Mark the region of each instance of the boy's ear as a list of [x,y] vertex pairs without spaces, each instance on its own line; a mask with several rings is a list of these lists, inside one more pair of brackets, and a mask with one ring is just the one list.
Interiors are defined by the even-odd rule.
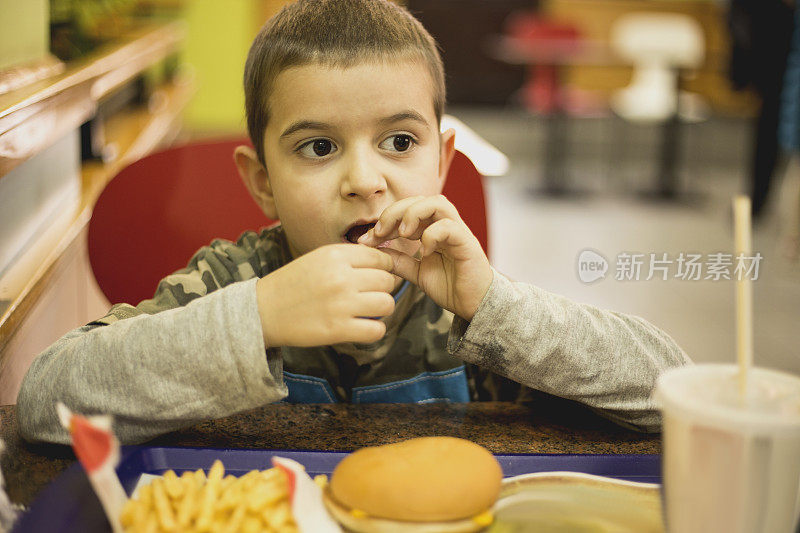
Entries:
[[441,134],[439,168],[439,173],[440,187],[443,188],[446,181],[450,166],[454,157],[455,151],[455,130],[451,128]]
[[237,147],[234,152],[234,160],[239,174],[252,197],[268,218],[277,220],[278,218],[273,195],[271,188],[267,171],[260,162],[254,149],[249,146],[243,145]]

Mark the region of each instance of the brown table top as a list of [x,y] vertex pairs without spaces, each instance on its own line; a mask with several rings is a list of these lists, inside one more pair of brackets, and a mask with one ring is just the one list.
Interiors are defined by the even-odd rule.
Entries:
[[[304,405],[274,404],[222,419],[209,421],[158,437],[145,444],[155,446],[350,451],[361,447],[384,444],[419,436],[444,435],[469,439],[496,453],[563,453],[658,454],[661,450],[659,436],[636,433],[619,427],[601,418],[588,409],[573,402],[544,395],[527,404],[496,402],[456,404],[342,404]],[[11,502],[29,505],[42,488],[76,460],[69,447],[54,445],[32,445],[22,440],[18,433],[15,405],[0,406],[0,439],[5,440],[6,450],[0,461]]]

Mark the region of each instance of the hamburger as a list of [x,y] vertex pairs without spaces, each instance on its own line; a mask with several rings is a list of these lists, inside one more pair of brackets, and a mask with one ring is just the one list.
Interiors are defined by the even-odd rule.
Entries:
[[324,501],[330,513],[348,529],[362,533],[405,532],[466,532],[479,531],[492,522],[491,510],[500,492],[503,471],[494,456],[486,449],[467,440],[450,437],[422,437],[387,445],[360,449],[343,459],[333,472],[330,482],[324,490]]

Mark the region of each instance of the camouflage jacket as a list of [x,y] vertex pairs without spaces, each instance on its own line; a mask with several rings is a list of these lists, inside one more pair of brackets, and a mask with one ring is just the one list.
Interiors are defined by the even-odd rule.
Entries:
[[[440,308],[416,286],[408,284],[408,288],[397,301],[395,314],[382,320],[387,324],[387,334],[380,341],[368,345],[352,343],[310,348],[284,347],[277,349],[283,362],[283,377],[289,388],[289,396],[284,400],[291,403],[362,402],[416,402],[485,400],[500,401],[523,401],[530,391],[527,387],[475,365],[467,364],[448,352],[447,342],[454,315]],[[243,234],[236,243],[219,239],[198,251],[185,268],[163,279],[159,284],[154,297],[135,306],[120,304],[113,306],[107,315],[91,324],[104,325],[143,314],[151,314],[186,305],[193,300],[236,282],[262,277],[290,262],[291,257],[283,228],[279,225],[258,233],[250,231]],[[380,386],[386,386],[396,394],[405,382],[412,380],[418,390],[420,381],[442,381],[463,368],[464,386],[463,394],[455,383],[443,389],[428,382],[423,390],[389,397],[377,394]]]
[[660,430],[660,417],[650,395],[658,374],[667,368],[689,363],[689,359],[668,335],[642,319],[581,304],[524,283],[513,282],[495,271],[491,286],[470,323],[443,310],[412,284],[398,296],[395,313],[387,319],[387,336],[372,345],[345,344],[312,348],[264,349],[255,291],[255,281],[291,261],[282,227],[246,233],[235,243],[217,240],[197,252],[186,268],[162,279],[153,298],[134,305],[116,304],[105,317],[68,333],[34,359],[20,390],[17,405],[21,435],[30,440],[69,443],[69,438],[59,424],[53,405],[60,400],[77,412],[114,414],[116,434],[123,443],[136,443],[202,420],[221,417],[272,402],[355,402],[525,400],[533,389],[584,403],[617,423],[646,432]]

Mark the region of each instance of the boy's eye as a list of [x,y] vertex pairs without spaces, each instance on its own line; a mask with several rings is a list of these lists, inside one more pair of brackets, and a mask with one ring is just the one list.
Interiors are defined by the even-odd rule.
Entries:
[[415,141],[410,135],[404,134],[399,134],[397,135],[392,135],[382,142],[380,146],[383,149],[400,152],[405,152],[410,148]]
[[315,139],[302,145],[298,151],[303,155],[309,157],[323,157],[331,153],[336,151],[336,147],[329,139]]

